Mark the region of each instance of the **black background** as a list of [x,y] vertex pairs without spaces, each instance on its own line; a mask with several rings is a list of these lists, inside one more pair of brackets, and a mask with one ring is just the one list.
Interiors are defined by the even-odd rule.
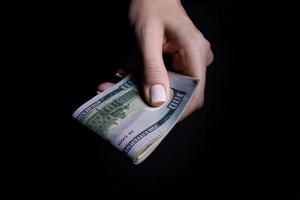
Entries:
[[96,135],[72,119],[71,114],[76,108],[95,94],[97,84],[111,79],[116,68],[123,67],[135,68],[139,62],[134,35],[127,19],[127,2],[112,2],[99,5],[65,4],[38,5],[39,9],[25,9],[22,14],[14,19],[11,48],[17,51],[18,55],[13,58],[8,66],[14,78],[9,91],[14,98],[9,99],[9,105],[18,105],[15,113],[10,118],[9,131],[4,134],[12,137],[13,143],[4,149],[10,165],[5,173],[9,177],[6,183],[17,191],[33,194],[41,193],[47,195],[63,192],[67,194],[96,194],[103,198],[103,194],[126,196],[157,196],[162,194],[207,197],[226,196],[243,198],[260,194],[267,197],[273,196],[287,199],[299,196],[298,147],[297,132],[295,128],[297,116],[289,113],[296,113],[295,99],[297,79],[292,62],[292,51],[290,45],[295,46],[296,40],[292,39],[295,14],[292,5],[235,4],[218,1],[211,2],[183,1],[183,5],[193,22],[211,43],[215,58],[214,63],[208,68],[204,107],[176,126],[156,150],[142,164],[135,166],[123,155]]

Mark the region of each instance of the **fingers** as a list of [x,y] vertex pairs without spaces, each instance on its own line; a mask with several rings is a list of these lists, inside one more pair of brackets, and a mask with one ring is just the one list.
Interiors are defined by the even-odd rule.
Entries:
[[[108,89],[114,85],[114,83],[110,82],[105,82],[100,84],[99,84],[97,88],[97,93],[100,93]],[[125,68],[121,68],[117,70],[115,74],[116,81],[118,81],[123,78],[128,74],[128,70],[124,69]]]
[[125,68],[121,68],[117,70],[115,74],[116,77],[121,79],[125,77],[128,73],[128,70],[124,69]]
[[194,111],[202,107],[204,102],[204,94],[206,74],[206,69],[209,64],[213,61],[213,54],[210,48],[210,45],[208,41],[200,34],[193,37],[195,38],[190,38],[191,40],[186,42],[185,51],[185,58],[187,71],[188,75],[192,76],[200,80],[198,84],[194,95],[189,106],[186,110],[186,111],[182,117],[184,118],[190,114]]
[[147,26],[142,28],[138,33],[137,36],[142,55],[143,65],[143,71],[142,78],[144,94],[145,98],[149,105],[154,106],[159,106],[166,102],[169,95],[169,81],[168,76],[163,60],[162,50],[163,42],[163,30],[161,26],[154,24],[148,24]]
[[97,93],[103,92],[104,91],[109,88],[113,86],[114,84],[110,82],[104,82],[106,83],[102,83],[98,85],[97,89]]
[[206,70],[207,65],[208,65],[212,62],[213,58],[213,56],[212,52],[210,48],[210,43],[200,34],[196,33],[193,37],[191,37],[186,41],[184,49],[185,49],[186,57],[186,68],[188,68],[189,74],[188,75],[195,77],[201,80],[201,79],[205,78]]
[[214,59],[214,56],[211,50],[209,50],[207,61],[206,63],[208,67],[213,61]]

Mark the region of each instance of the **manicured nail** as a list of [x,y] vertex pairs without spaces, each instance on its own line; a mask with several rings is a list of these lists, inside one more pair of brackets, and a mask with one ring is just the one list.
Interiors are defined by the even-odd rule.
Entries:
[[150,88],[150,101],[151,105],[155,106],[159,106],[163,104],[165,101],[166,103],[167,98],[165,90],[163,86],[158,84],[154,85]]
[[124,76],[120,73],[118,72],[114,75],[119,78],[123,78]]

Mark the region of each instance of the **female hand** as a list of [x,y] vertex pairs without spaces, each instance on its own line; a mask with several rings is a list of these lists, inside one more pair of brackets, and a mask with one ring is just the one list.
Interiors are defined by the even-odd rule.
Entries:
[[[184,118],[194,111],[202,107],[204,100],[204,92],[206,71],[206,67],[212,62],[213,56],[209,43],[194,25],[187,15],[179,0],[132,0],[130,6],[129,14],[130,20],[134,27],[139,47],[141,52],[143,64],[142,76],[144,96],[149,105],[154,106],[160,106],[166,101],[169,95],[169,81],[167,71],[163,59],[163,54],[171,55],[172,59],[172,67],[173,71],[186,75],[194,77],[200,80],[195,92],[193,99],[187,108],[181,119]],[[102,91],[111,86],[109,83],[100,84],[97,90]],[[123,74],[120,70],[118,74]]]

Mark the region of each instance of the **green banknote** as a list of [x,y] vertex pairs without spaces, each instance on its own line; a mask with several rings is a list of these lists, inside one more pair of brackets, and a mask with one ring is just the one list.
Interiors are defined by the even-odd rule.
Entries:
[[140,95],[133,76],[129,75],[107,90],[97,95],[78,108],[73,114],[74,118],[109,142],[126,155],[133,160],[133,163],[138,164],[147,158],[172,129],[184,111],[195,91],[198,81],[190,77],[178,74],[172,72],[168,72],[170,84],[170,94],[167,102],[159,107],[151,107],[144,102]]

